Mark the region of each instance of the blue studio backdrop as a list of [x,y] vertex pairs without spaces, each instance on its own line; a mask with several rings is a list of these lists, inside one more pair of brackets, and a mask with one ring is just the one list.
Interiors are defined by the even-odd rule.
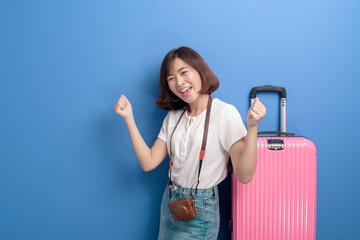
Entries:
[[[167,181],[168,162],[167,158],[155,171],[144,173],[135,156],[124,121],[114,113],[113,107],[121,94],[125,94],[131,102],[138,127],[146,142],[151,146],[156,138],[166,113],[156,107],[155,100],[159,92],[159,75],[161,62],[166,53],[173,48],[188,46],[199,52],[220,80],[220,88],[212,95],[234,105],[245,120],[249,104],[249,92],[252,87],[267,84],[285,86],[288,94],[288,131],[310,138],[317,145],[318,167],[317,236],[320,240],[359,239],[360,191],[358,177],[360,170],[359,145],[360,31],[360,2],[356,0],[274,1],[223,1],[205,0],[189,1],[159,0],[119,1],[111,0],[19,1],[1,0],[0,6],[0,239],[9,240],[82,239],[157,239],[160,201]],[[259,97],[267,107],[267,114],[261,123],[260,130],[275,130],[279,128],[279,107],[277,94],[259,93]],[[219,239],[229,239],[225,217],[230,208],[229,183],[228,178],[221,186],[221,227]]]

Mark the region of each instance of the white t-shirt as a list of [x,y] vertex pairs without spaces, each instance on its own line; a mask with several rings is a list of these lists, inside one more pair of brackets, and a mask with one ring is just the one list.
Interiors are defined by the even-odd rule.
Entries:
[[[235,107],[214,97],[212,104],[207,142],[200,177],[199,189],[211,188],[217,185],[227,177],[227,165],[229,157],[229,150],[233,144],[245,136],[247,132],[240,115]],[[206,109],[201,114],[195,117],[188,116],[187,111],[182,117],[175,131],[171,141],[172,146],[171,151],[172,156],[170,156],[173,162],[172,173],[172,180],[181,186],[188,188],[195,187],[197,179],[200,159],[199,159],[203,137],[206,114]],[[175,126],[184,110],[177,110],[175,111],[170,111],[165,118],[158,137],[167,143],[167,148],[170,155],[170,138]]]

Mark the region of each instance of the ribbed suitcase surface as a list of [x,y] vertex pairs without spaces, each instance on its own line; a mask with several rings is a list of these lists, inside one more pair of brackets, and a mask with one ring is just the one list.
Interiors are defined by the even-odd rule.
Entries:
[[[254,176],[251,182],[247,184],[239,183],[233,173],[231,183],[232,197],[232,218],[233,222],[232,239],[235,240],[314,240],[316,232],[316,149],[314,144],[309,140],[303,137],[258,137],[257,145],[258,151],[258,156],[257,165]],[[283,140],[284,149],[280,150],[269,150],[267,141],[275,139]]]

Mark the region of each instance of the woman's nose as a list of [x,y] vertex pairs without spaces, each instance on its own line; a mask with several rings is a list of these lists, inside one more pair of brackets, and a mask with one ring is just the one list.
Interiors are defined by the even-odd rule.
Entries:
[[176,81],[176,83],[179,87],[180,86],[184,84],[184,82],[183,78],[179,77],[178,77]]

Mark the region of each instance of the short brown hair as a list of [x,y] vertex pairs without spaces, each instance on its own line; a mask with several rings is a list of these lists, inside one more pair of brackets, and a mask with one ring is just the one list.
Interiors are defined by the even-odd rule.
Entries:
[[167,79],[171,64],[177,57],[183,61],[188,64],[198,72],[200,76],[202,84],[201,94],[210,94],[216,90],[219,86],[219,82],[217,78],[200,55],[192,49],[187,47],[180,47],[180,48],[171,50],[165,57],[163,61],[161,66],[160,77],[160,94],[156,100],[156,104],[159,108],[167,111],[172,110],[182,109],[188,106],[188,104],[180,99],[175,101],[173,100],[178,98],[170,89],[168,85]]

